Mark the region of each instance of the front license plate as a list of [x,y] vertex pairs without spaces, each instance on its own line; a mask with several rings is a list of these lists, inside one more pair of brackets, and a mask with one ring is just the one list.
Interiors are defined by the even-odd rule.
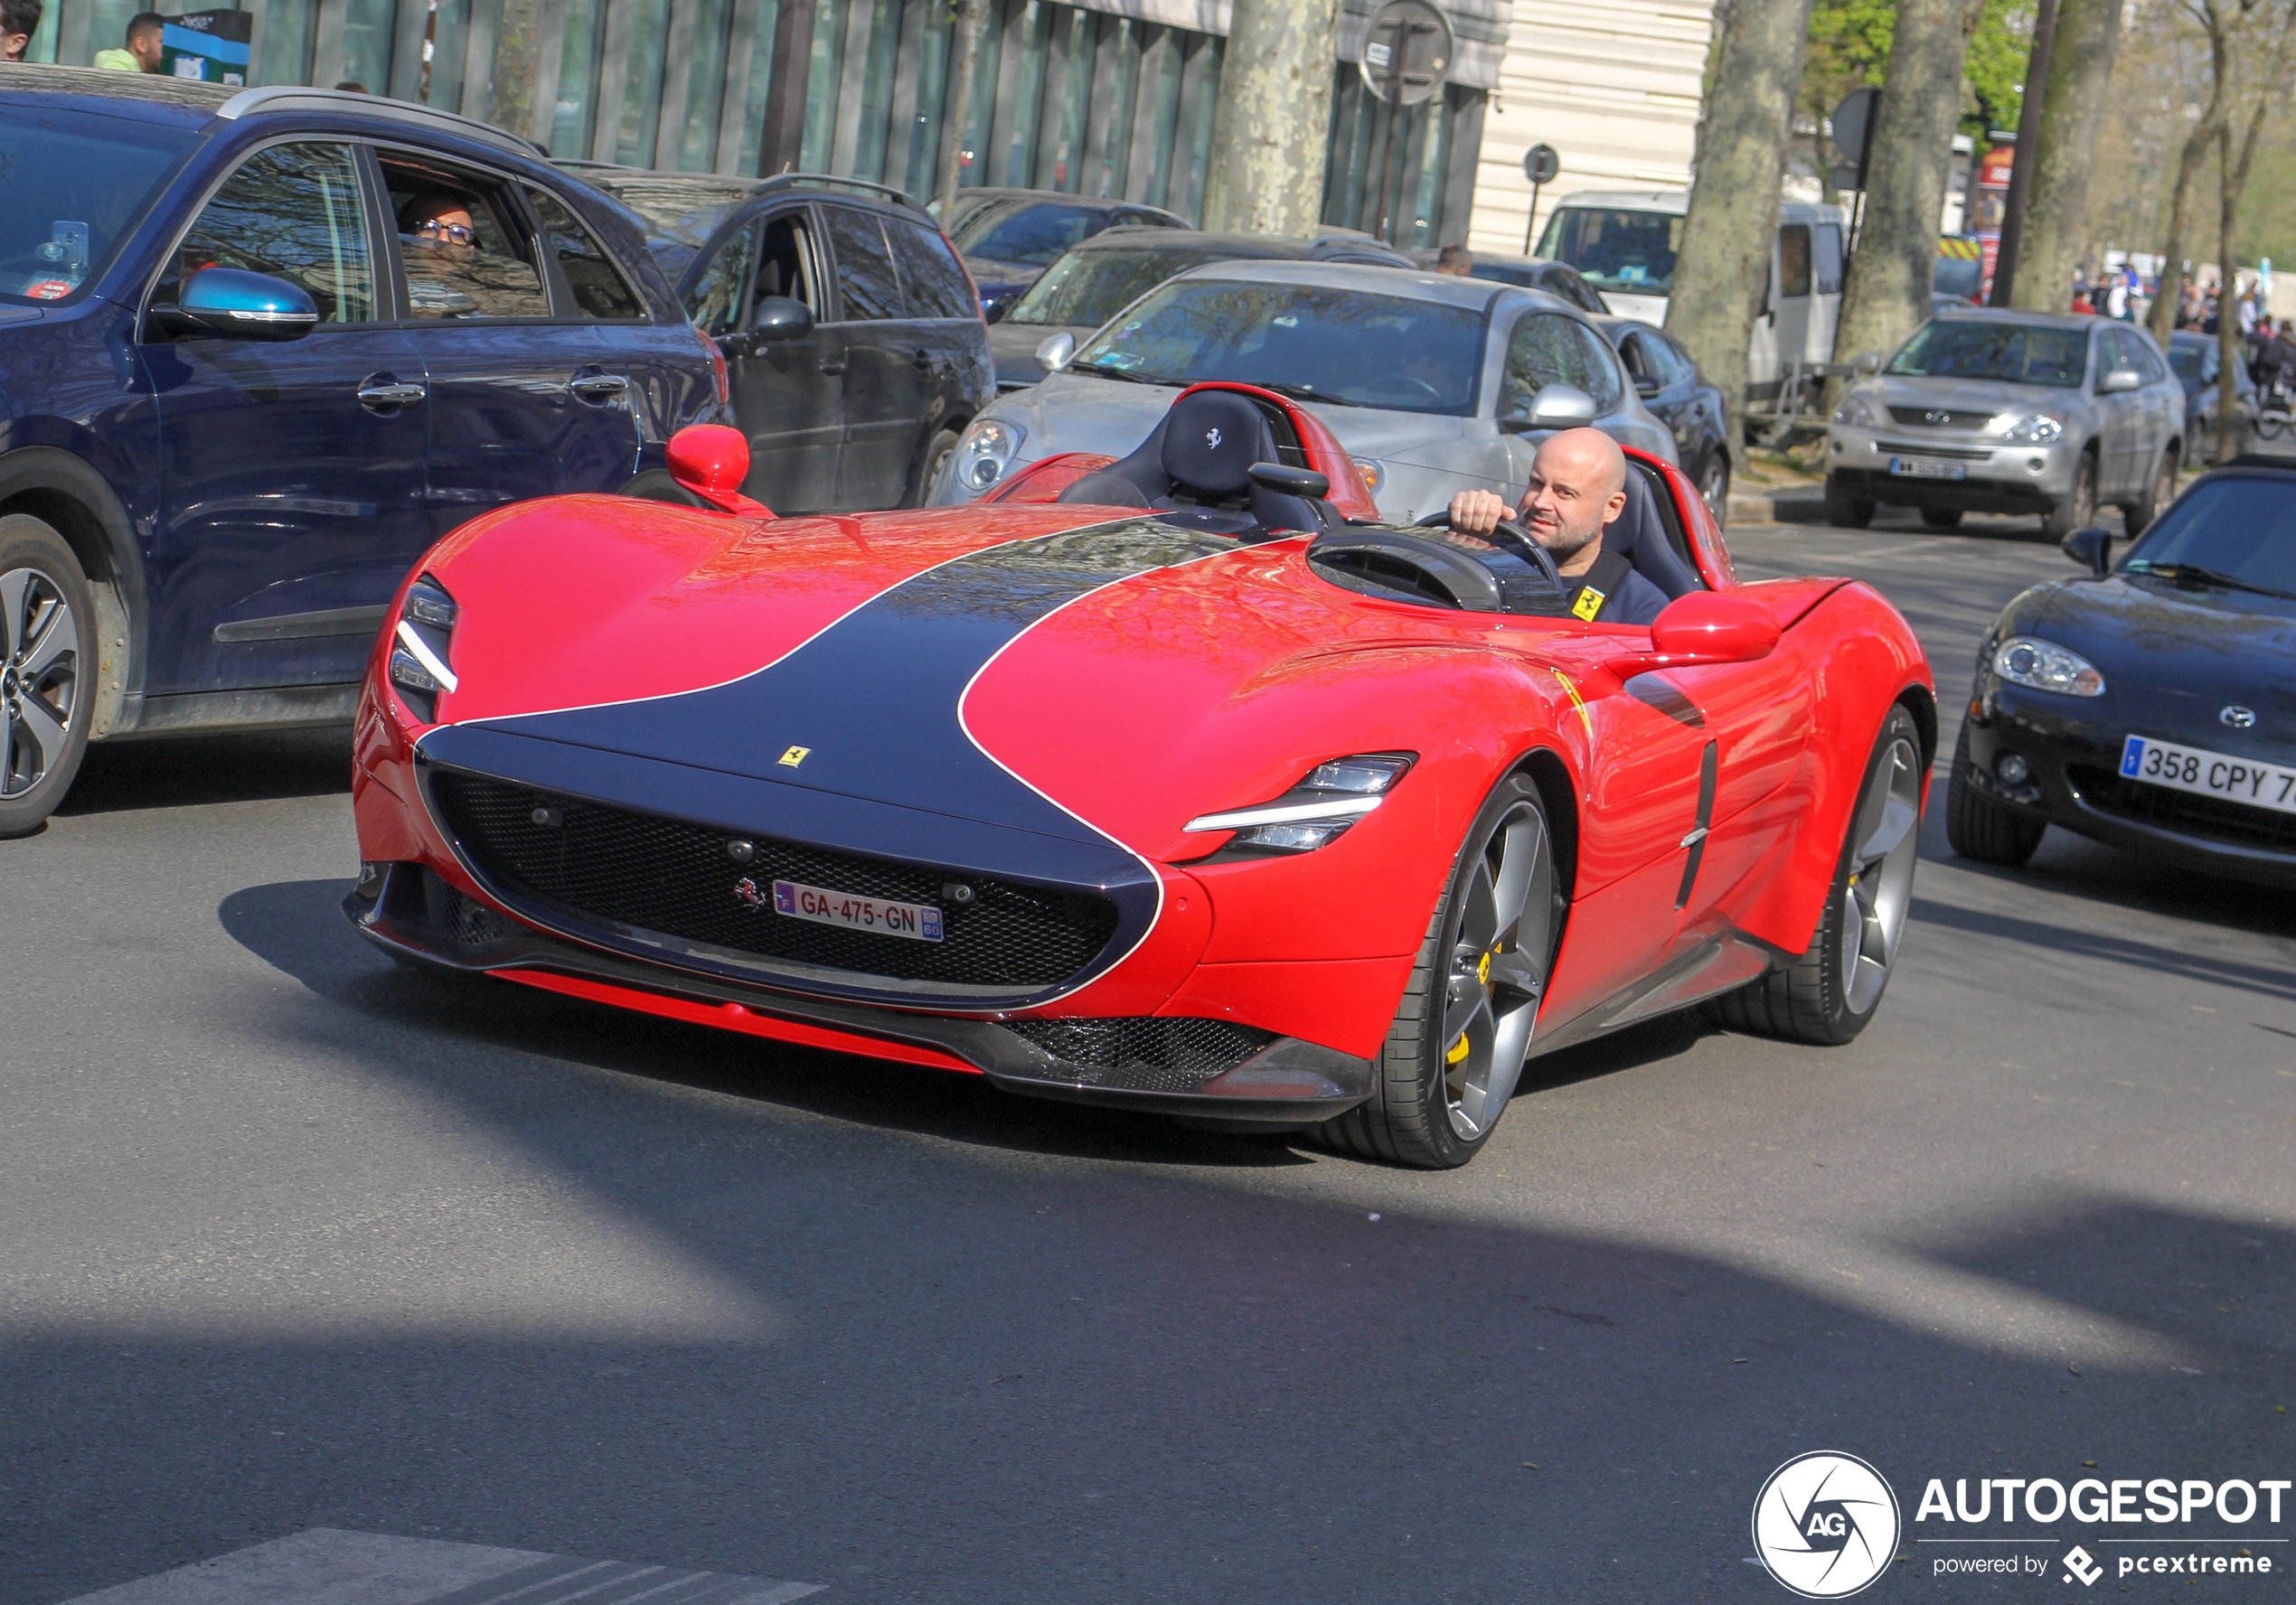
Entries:
[[777,914],[815,923],[909,939],[937,943],[944,939],[941,908],[873,899],[832,889],[777,879],[772,883],[773,906]]
[[1890,461],[1889,471],[1891,475],[1948,480],[1964,480],[1967,474],[1967,468],[1962,464],[1894,456]]
[[2131,735],[2126,738],[2120,773],[2126,778],[2286,813],[2296,813],[2296,769],[2232,757]]

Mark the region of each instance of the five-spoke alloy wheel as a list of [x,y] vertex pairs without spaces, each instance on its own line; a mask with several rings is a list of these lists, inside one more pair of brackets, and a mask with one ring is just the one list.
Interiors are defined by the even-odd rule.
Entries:
[[88,671],[87,634],[93,627],[88,587],[70,549],[48,525],[32,517],[14,515],[0,519],[0,838],[37,830],[70,786],[85,749],[92,678]]

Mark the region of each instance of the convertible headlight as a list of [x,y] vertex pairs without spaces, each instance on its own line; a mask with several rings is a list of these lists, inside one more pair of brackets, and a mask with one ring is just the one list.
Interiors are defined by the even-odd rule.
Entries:
[[1254,854],[1305,852],[1326,845],[1375,809],[1416,761],[1415,754],[1379,754],[1350,756],[1320,764],[1286,793],[1265,804],[1197,817],[1184,827],[1189,831],[1232,831],[1237,833],[1222,852],[1239,851]]
[[2078,697],[2101,697],[2107,688],[2102,673],[2083,657],[2066,649],[2033,637],[2015,636],[2003,643],[1993,655],[1992,670],[2008,681],[2032,689]]
[[1833,415],[1833,422],[1852,427],[1880,427],[1884,421],[1871,402],[1865,397],[1854,393],[1846,396]]
[[431,576],[423,575],[408,588],[394,632],[394,645],[389,663],[389,677],[403,701],[425,724],[436,721],[436,699],[439,692],[456,690],[458,679],[450,665],[452,638],[459,613],[455,600]]
[[2008,442],[2028,445],[2044,445],[2055,442],[2062,437],[2065,432],[2065,418],[2060,412],[2041,412],[2018,421],[2006,431],[2003,437]]
[[956,485],[976,494],[993,488],[1006,474],[1027,433],[1021,425],[993,418],[979,418],[970,426],[957,446],[953,469]]

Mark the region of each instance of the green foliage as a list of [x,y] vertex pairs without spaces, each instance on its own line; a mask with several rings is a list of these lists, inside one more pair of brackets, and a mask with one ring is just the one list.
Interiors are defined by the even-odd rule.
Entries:
[[[1800,102],[1802,109],[1813,118],[1828,116],[1844,95],[1860,85],[1884,85],[1894,36],[1896,0],[1814,0]],[[1981,142],[1991,128],[2013,129],[2019,116],[2035,10],[2034,0],[1986,0],[1968,52],[1961,130]]]

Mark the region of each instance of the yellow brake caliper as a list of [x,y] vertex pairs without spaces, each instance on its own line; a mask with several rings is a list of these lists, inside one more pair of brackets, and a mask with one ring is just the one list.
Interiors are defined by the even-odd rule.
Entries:
[[[1457,1040],[1450,1047],[1445,1055],[1445,1065],[1455,1065],[1463,1060],[1470,1051],[1467,1034],[1463,1029]],[[1492,961],[1492,953],[1487,951],[1479,961],[1477,971],[1479,983],[1487,987],[1489,974]]]

